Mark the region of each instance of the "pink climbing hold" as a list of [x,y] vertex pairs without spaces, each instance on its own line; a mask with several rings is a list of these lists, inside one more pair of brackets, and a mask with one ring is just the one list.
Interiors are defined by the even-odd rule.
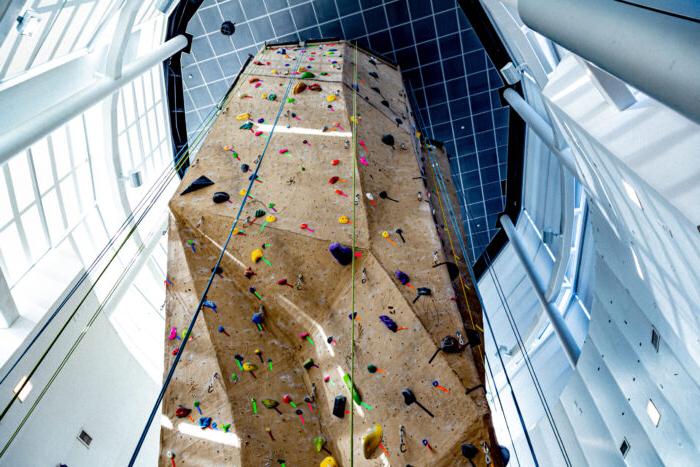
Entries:
[[255,83],[254,86],[255,88],[259,88],[262,84],[263,83],[259,81]]
[[359,143],[363,149],[367,152],[369,152],[365,144],[364,140],[360,140]]
[[169,334],[169,340],[173,340],[177,338],[177,329],[176,327],[172,327]]
[[280,154],[284,154],[290,151],[286,148],[282,148],[284,149],[280,149],[279,152]]
[[262,131],[256,131],[254,134],[256,137],[261,135],[264,132]]
[[365,166],[368,166],[369,164],[365,157],[363,156],[361,156],[359,160],[360,163]]

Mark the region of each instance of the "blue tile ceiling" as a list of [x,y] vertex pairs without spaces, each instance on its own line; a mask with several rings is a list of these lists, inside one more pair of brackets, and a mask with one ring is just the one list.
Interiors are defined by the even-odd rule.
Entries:
[[[508,109],[501,106],[497,91],[503,84],[472,28],[455,0],[205,0],[186,29],[194,36],[191,54],[182,57],[187,127],[191,137],[216,102],[222,98],[249,54],[255,54],[264,42],[293,41],[326,37],[356,40],[361,45],[399,63],[409,90],[414,96],[418,123],[429,135],[445,143],[466,222],[465,229],[470,238],[473,259],[479,255],[495,233],[495,222],[504,205],[503,182],[506,178]],[[237,30],[231,37],[220,33],[222,21],[234,22]]]

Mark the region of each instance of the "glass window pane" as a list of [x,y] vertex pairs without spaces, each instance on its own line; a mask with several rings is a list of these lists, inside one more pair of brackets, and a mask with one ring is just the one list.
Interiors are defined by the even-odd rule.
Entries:
[[52,147],[55,160],[58,178],[61,179],[72,170],[72,166],[70,158],[70,147],[68,143],[67,132],[65,127],[61,127],[52,133],[51,136]]
[[70,139],[72,154],[72,158],[74,166],[79,166],[88,160],[88,152],[86,143],[85,133],[82,121],[82,117],[78,117],[69,122],[67,126],[70,135]]
[[13,218],[13,215],[10,204],[7,184],[5,182],[4,167],[0,167],[0,229],[8,222]]
[[57,194],[56,189],[50,189],[42,198],[42,202],[47,221],[47,224],[51,239],[52,244],[56,245],[65,233],[66,227],[63,221]]
[[39,211],[36,205],[33,205],[30,209],[21,216],[21,220],[27,240],[32,258],[33,261],[37,261],[41,255],[47,251],[49,245],[48,244],[43,229],[40,218]]
[[25,152],[14,157],[8,162],[13,186],[19,212],[35,201],[35,198],[32,186],[29,167],[26,152]]
[[15,222],[0,232],[0,250],[2,253],[7,270],[7,281],[11,287],[29,267],[29,261],[24,252]]
[[81,210],[84,212],[88,207],[92,206],[93,202],[92,180],[88,164],[84,164],[75,170],[75,175],[78,185],[79,199],[81,203]]
[[74,175],[70,174],[60,185],[60,187],[69,227],[74,226],[81,217],[81,211],[73,179]]

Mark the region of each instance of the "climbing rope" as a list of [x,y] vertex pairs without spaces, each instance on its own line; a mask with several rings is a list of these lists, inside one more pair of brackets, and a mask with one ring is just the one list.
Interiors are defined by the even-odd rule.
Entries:
[[355,388],[355,376],[354,374],[355,362],[355,276],[356,268],[355,263],[356,233],[356,204],[355,202],[357,194],[356,187],[357,159],[358,153],[358,127],[359,119],[357,115],[357,99],[358,77],[357,65],[358,63],[358,52],[357,45],[355,42],[354,47],[353,95],[353,106],[351,124],[352,122],[352,135],[353,143],[352,188],[353,196],[348,199],[352,200],[352,249],[351,272],[351,345],[350,353],[351,359],[351,386],[350,390],[351,394],[350,429],[350,466],[354,466],[354,412],[353,395]]
[[[161,403],[183,353],[197,319],[201,311],[218,269],[236,229],[241,216],[256,180],[276,128],[293,84],[295,80],[293,76],[290,76],[288,84],[271,128],[270,133],[249,182],[239,208],[220,253],[210,275],[188,327],[162,386],[150,413],[147,421],[129,462],[129,467],[133,466]],[[298,69],[306,50],[301,48],[294,67]]]

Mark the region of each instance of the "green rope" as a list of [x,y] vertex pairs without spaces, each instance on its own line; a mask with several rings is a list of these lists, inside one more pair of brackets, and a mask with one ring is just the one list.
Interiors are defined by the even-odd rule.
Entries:
[[[351,272],[351,331],[351,384],[352,386],[351,395],[355,388],[354,380],[355,358],[355,270],[356,226],[356,203],[355,205],[356,191],[357,155],[357,128],[358,124],[357,109],[357,62],[358,58],[357,45],[355,43],[354,64],[353,93],[353,115],[352,113],[353,153],[352,195],[352,249]],[[350,463],[351,467],[354,465],[354,407],[353,402],[351,399],[350,426]]]

